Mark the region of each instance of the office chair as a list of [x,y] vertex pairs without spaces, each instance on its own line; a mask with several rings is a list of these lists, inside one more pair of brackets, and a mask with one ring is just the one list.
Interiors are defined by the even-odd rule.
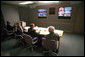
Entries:
[[53,52],[56,51],[57,45],[56,41],[55,40],[45,39],[47,38],[42,38],[42,46],[44,51],[43,52],[44,54],[48,53],[49,56],[57,56],[57,53]]
[[33,48],[37,46],[34,44],[36,44],[38,40],[37,37],[32,38],[30,35],[25,34],[24,37],[25,41],[27,44],[28,48],[31,48],[31,51],[33,51]]
[[20,47],[18,46],[22,47],[20,46],[24,47],[25,45],[23,37],[24,36],[18,35],[16,37],[17,41],[18,39],[16,46]]

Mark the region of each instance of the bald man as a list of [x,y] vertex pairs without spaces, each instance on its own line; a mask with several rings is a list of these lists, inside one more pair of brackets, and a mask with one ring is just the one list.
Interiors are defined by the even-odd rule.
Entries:
[[46,39],[49,39],[56,40],[57,45],[56,52],[57,53],[58,53],[59,45],[60,44],[59,40],[59,36],[56,32],[56,34],[54,33],[55,27],[53,26],[49,26],[48,29],[49,33],[46,37]]

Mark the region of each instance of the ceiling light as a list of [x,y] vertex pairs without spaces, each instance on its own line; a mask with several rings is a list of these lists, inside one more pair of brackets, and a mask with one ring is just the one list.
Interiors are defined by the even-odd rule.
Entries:
[[21,4],[30,4],[35,3],[31,1],[27,1],[27,2],[18,3]]
[[39,1],[39,3],[59,3],[59,1]]

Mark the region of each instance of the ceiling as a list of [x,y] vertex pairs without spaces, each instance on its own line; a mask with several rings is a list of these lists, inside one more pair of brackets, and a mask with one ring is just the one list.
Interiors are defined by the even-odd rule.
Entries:
[[[25,1],[0,1],[3,3],[11,4],[15,5],[24,6],[19,4],[19,3],[24,2],[27,2]],[[73,5],[85,3],[82,1],[70,1],[70,4]],[[35,3],[30,5],[34,5],[37,6],[40,5],[45,5],[38,2],[40,1],[32,1]],[[61,1],[58,2],[61,3]]]

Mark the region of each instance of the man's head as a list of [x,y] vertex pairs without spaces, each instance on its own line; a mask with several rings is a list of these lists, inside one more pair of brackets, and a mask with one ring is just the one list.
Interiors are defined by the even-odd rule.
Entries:
[[55,29],[55,27],[53,26],[49,26],[48,29],[50,33],[53,33]]
[[30,25],[31,28],[34,28],[35,26],[34,22],[33,24],[32,22]]
[[18,24],[17,22],[17,26],[21,26],[21,25],[20,21]]
[[7,25],[10,25],[10,23],[11,22],[7,21]]

